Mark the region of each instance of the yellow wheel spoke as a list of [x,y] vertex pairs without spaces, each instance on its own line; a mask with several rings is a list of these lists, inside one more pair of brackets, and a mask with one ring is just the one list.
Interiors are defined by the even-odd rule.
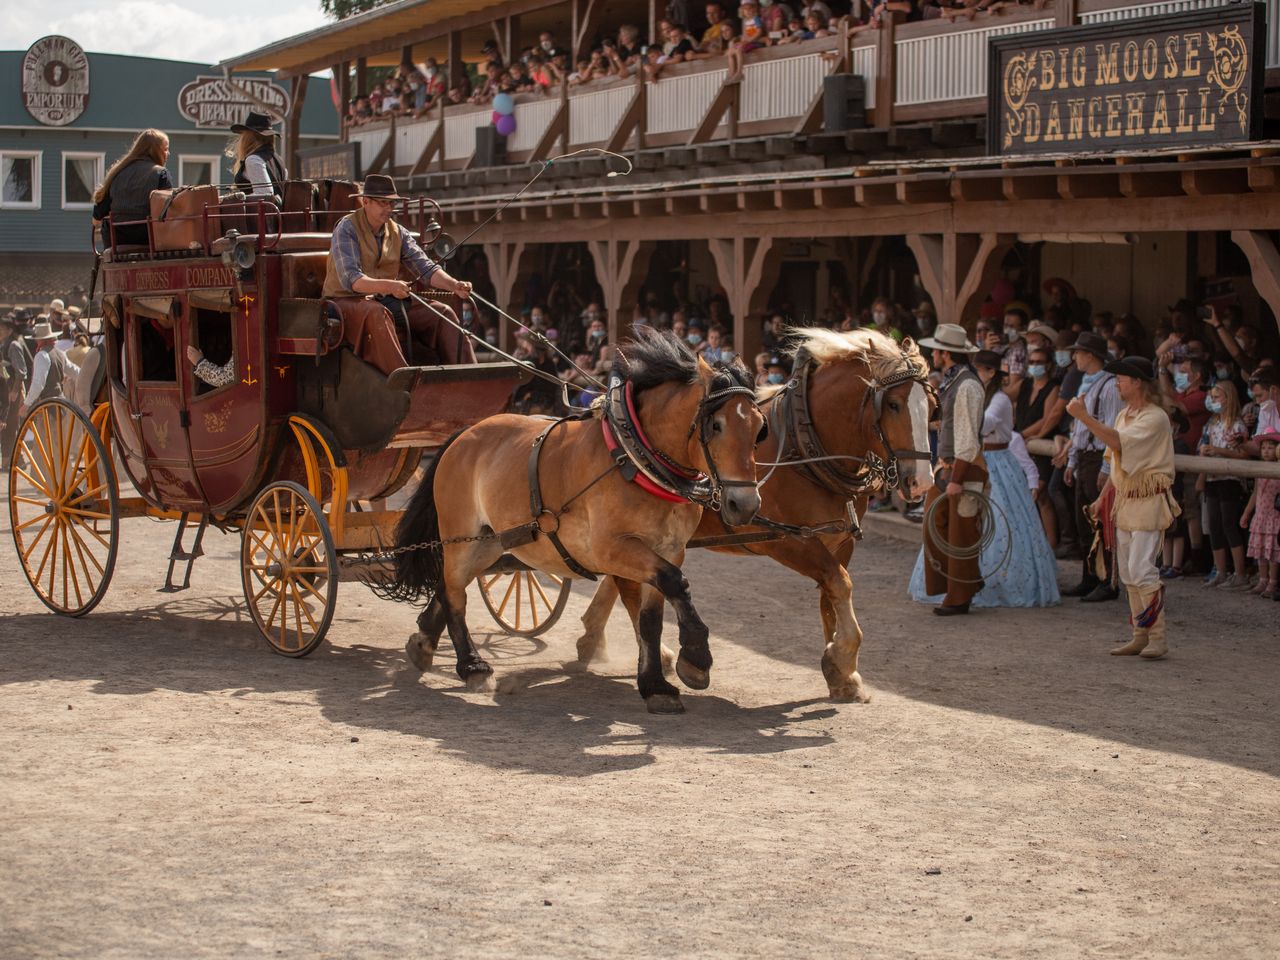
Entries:
[[64,506],[62,513],[73,516],[78,517],[109,520],[111,517],[110,513],[65,507]]
[[546,608],[550,612],[554,609],[554,605],[549,600],[541,585],[536,579],[536,575],[531,572],[530,577],[531,587],[536,590]]
[[[86,550],[72,526],[68,524],[67,528],[71,541],[75,545],[76,553],[79,558],[82,571],[84,575],[87,588],[91,596],[98,590],[92,574],[89,568],[89,564],[86,560]],[[91,551],[87,551],[88,560],[92,562],[98,569],[100,576],[103,569]]]
[[[35,457],[24,440],[21,444],[23,451],[23,456],[29,466],[33,467],[40,476],[39,480],[34,478],[22,468],[15,465],[10,468],[25,477],[32,486],[47,496],[52,497],[54,491],[52,490],[40,469]],[[15,461],[19,459],[16,450],[14,456]]]
[[[83,543],[76,528],[80,524],[68,523],[67,528],[70,534],[77,546],[78,550],[82,550],[81,556],[87,556],[97,569],[100,576],[105,574],[105,570],[94,554],[89,545]],[[92,581],[88,574],[88,567],[86,563],[84,567],[86,573],[86,577]]]
[[539,624],[540,620],[536,606],[536,599],[533,587],[534,574],[530,570],[526,575],[526,589],[531,620],[531,627],[535,627]]
[[67,501],[67,506],[71,507],[87,499],[96,498],[97,494],[107,489],[109,484],[104,482],[85,492],[84,492],[74,498]]
[[252,597],[251,602],[256,605],[262,596],[269,590],[276,586],[281,582],[279,578],[274,578],[268,581],[263,581],[264,584],[262,589]]
[[[298,608],[305,614],[313,633],[319,632],[319,628],[302,596],[297,589],[296,584],[291,584],[291,588]],[[301,624],[299,620],[299,632],[302,632]],[[303,581],[300,582],[305,586],[310,586]]]
[[76,610],[85,604],[80,590],[79,579],[76,572],[74,559],[71,553],[65,520],[62,524],[63,562],[63,571],[64,579],[63,588],[64,598],[66,598],[66,579],[69,574],[77,601]]
[[515,628],[518,632],[521,628],[522,577],[519,572],[514,576],[515,588]]
[[508,602],[515,587],[515,579],[513,576],[508,585],[502,601],[499,606],[497,615],[500,619],[503,615]]
[[22,530],[43,520],[49,520],[53,515],[41,512],[30,519],[17,524],[14,528],[15,532]]
[[327,598],[312,584],[307,579],[303,578],[296,581],[296,583],[305,588],[320,601],[322,605],[327,604]]
[[38,519],[44,519],[45,523],[27,546],[23,554],[23,561],[26,563],[44,535],[52,524],[55,518],[52,514]]

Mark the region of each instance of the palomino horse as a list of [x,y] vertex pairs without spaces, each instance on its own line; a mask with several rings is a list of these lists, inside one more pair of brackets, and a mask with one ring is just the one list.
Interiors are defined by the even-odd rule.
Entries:
[[[791,536],[748,543],[724,543],[735,539],[718,517],[707,512],[690,546],[704,545],[723,552],[767,556],[817,582],[821,592],[820,606],[825,646],[821,664],[832,699],[865,702],[870,699],[858,670],[859,649],[863,636],[854,611],[848,566],[870,491],[898,485],[911,500],[921,498],[932,481],[927,429],[933,398],[924,361],[910,339],[900,345],[876,332],[864,329],[843,334],[820,328],[795,331],[802,339],[792,379],[782,388],[766,390],[761,406],[772,429],[756,453],[761,463],[829,457],[810,464],[772,468],[760,465],[762,504],[755,524],[735,533],[764,537],[786,531]],[[583,617],[585,632],[578,642],[579,661],[585,664],[604,655],[604,626],[617,596],[617,588],[605,580]],[[902,460],[913,461],[909,472],[898,469]]]
[[676,673],[689,688],[705,689],[712,664],[707,628],[695,610],[680,564],[705,505],[716,507],[730,525],[750,522],[760,505],[753,452],[766,427],[745,371],[731,366],[710,367],[671,335],[647,333],[619,350],[609,391],[596,418],[549,421],[511,415],[494,416],[458,434],[439,452],[395,532],[398,547],[421,546],[399,554],[389,595],[398,599],[431,598],[406,649],[411,661],[423,671],[430,666],[442,630],[447,626],[457,654],[457,674],[472,687],[482,686],[493,671],[476,650],[465,623],[467,585],[507,552],[532,567],[561,576],[612,575],[638,627],[638,688],[651,713],[682,713],[679,691],[664,678],[661,648],[663,602],[669,600],[677,614],[681,650]]

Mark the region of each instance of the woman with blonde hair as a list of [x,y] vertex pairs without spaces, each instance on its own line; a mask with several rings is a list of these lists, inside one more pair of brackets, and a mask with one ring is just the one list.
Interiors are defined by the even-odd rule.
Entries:
[[[110,244],[114,232],[115,243],[148,244],[147,223],[129,221],[146,221],[150,211],[151,190],[172,188],[173,184],[165,165],[169,155],[169,137],[159,129],[147,129],[138,134],[129,150],[113,164],[95,191],[92,216],[95,226],[101,224],[104,244]],[[115,231],[109,230],[105,220],[109,214]]]
[[[1216,570],[1214,576],[1205,582],[1206,586],[1229,590],[1244,590],[1249,586],[1245,572],[1245,537],[1239,522],[1248,498],[1243,478],[1228,475],[1202,476],[1204,488],[1209,537]],[[1240,447],[1249,437],[1241,416],[1239,398],[1233,381],[1225,380],[1214,385],[1204,403],[1212,415],[1202,431],[1199,451],[1201,456],[1232,459],[1246,459],[1248,454]],[[1228,574],[1228,552],[1230,556],[1232,573]]]
[[265,114],[250,111],[244,124],[233,124],[230,131],[238,135],[230,142],[226,153],[234,162],[234,182],[252,196],[273,197],[279,202],[283,195],[285,182],[288,178],[287,171],[275,152],[275,132],[271,125],[271,119]]

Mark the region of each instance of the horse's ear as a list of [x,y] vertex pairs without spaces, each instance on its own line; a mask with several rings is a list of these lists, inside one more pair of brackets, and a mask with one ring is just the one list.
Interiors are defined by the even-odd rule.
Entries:
[[715,377],[715,371],[711,365],[707,363],[702,355],[697,355],[697,365],[699,377],[704,383],[708,383]]

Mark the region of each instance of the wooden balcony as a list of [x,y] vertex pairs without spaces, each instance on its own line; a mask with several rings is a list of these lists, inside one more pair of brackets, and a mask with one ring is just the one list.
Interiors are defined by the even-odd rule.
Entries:
[[[515,133],[507,139],[505,162],[518,165],[590,146],[623,151],[822,133],[823,79],[831,73],[852,73],[865,81],[865,124],[872,130],[984,117],[986,109],[987,43],[991,37],[1065,26],[1156,15],[1215,5],[1218,0],[1161,0],[1134,4],[1131,0],[1048,0],[1042,7],[1018,6],[966,19],[897,23],[889,18],[880,29],[866,29],[841,36],[758,50],[749,56],[741,84],[726,84],[727,66],[723,58],[668,66],[656,82],[645,82],[639,77],[598,81],[582,86],[517,97]],[[445,107],[417,120],[388,120],[349,130],[347,140],[360,143],[364,171],[391,171],[403,177],[476,168],[476,130],[492,123],[490,105]],[[1280,0],[1267,0],[1277,16],[1268,21],[1268,64],[1280,64]]]

